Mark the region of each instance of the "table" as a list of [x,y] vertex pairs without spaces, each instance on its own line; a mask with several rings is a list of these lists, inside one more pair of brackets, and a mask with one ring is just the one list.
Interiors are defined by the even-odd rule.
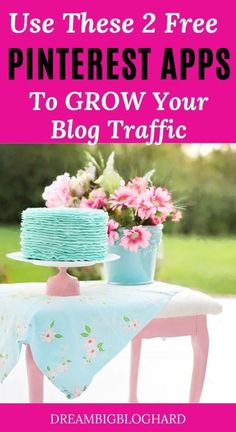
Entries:
[[92,281],[88,283],[80,283],[80,295],[69,295],[63,284],[55,285],[57,294],[49,295],[46,283],[40,284],[36,283],[6,284],[0,285],[0,382],[4,381],[18,362],[23,344],[27,346],[27,362],[32,373],[29,377],[30,381],[34,381],[35,392],[29,397],[31,402],[42,402],[44,393],[38,394],[37,386],[43,378],[41,373],[69,399],[77,398],[87,389],[96,374],[109,362],[150,322],[155,318],[178,291],[178,289],[170,290],[161,290],[157,282],[149,285],[139,285],[119,287]]
[[[151,316],[149,312],[149,319],[144,320],[140,329],[136,329],[133,335],[129,336],[129,340],[132,340],[131,345],[130,393],[129,398],[129,402],[137,402],[137,389],[142,340],[145,338],[162,337],[191,336],[192,340],[194,359],[190,397],[190,402],[198,402],[200,398],[205,376],[208,352],[209,339],[207,328],[207,315],[221,313],[221,307],[215,300],[204,294],[185,288],[159,282],[154,285],[143,285],[141,290],[144,291],[144,298],[150,296],[151,302],[148,307],[152,309]],[[43,402],[43,384],[44,376],[42,371],[42,367],[38,368],[34,359],[29,345],[26,346],[26,358],[28,379],[29,395],[29,402],[34,403]],[[97,304],[97,295],[103,295],[102,292],[109,293],[109,299],[113,291],[113,297],[117,298],[116,289],[119,293],[127,287],[117,286],[110,286],[104,282],[98,281],[92,282],[83,282],[81,285],[83,295],[88,293],[92,294],[93,303]],[[6,285],[7,291],[9,286],[18,291],[23,286],[27,293],[27,298],[30,298],[30,287],[33,289],[36,296],[45,292],[45,284],[24,284]],[[162,308],[158,309],[153,309],[156,300],[152,296],[156,290],[164,293],[164,297],[168,297],[168,301],[163,300]],[[134,306],[133,301],[126,289],[125,305],[129,304]],[[143,309],[142,297],[138,297],[141,304],[141,317],[147,309]],[[56,302],[66,304],[62,297],[57,297]],[[91,306],[90,304],[86,312],[89,313]],[[64,320],[65,318],[62,311],[60,315]],[[132,287],[136,292],[139,287]],[[26,338],[24,343],[31,343]],[[113,312],[116,315],[117,305]],[[114,306],[118,304],[116,299]],[[80,303],[82,298],[78,297]],[[78,362],[75,358],[75,364]]]
[[[186,288],[180,287],[179,292],[172,299],[168,305],[163,309],[158,318],[153,320],[135,337],[131,343],[130,389],[129,402],[133,403],[138,402],[137,395],[138,377],[142,344],[142,340],[146,338],[165,337],[191,336],[193,352],[193,365],[192,376],[189,399],[189,403],[196,403],[200,401],[202,391],[204,383],[207,364],[209,345],[209,338],[207,324],[207,314],[219,314],[222,310],[221,305],[212,298],[205,294]],[[163,289],[169,289],[170,285],[162,283]]]

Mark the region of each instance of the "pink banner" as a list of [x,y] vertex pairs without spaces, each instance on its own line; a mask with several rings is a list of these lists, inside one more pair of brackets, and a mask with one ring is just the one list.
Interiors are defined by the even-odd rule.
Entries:
[[203,0],[196,2],[167,0],[163,1],[128,2],[124,0],[110,3],[104,0],[98,2],[88,1],[33,2],[16,0],[12,2],[4,2],[0,9],[1,46],[0,50],[1,116],[0,143],[74,143],[87,142],[91,144],[111,142],[115,143],[144,142],[148,144],[166,142],[197,142],[220,143],[235,142],[235,110],[234,105],[235,71],[234,2],[230,0],[214,3]]
[[40,431],[49,432],[65,431],[102,432],[110,431],[119,432],[154,432],[158,431],[183,432],[195,432],[204,431],[221,432],[225,430],[228,432],[235,431],[235,405],[206,405],[202,404],[196,405],[192,404],[188,405],[184,404],[109,404],[60,404],[56,405],[50,404],[27,405],[23,404],[15,405],[9,405],[8,404],[0,406],[1,421],[1,430],[8,432],[18,431],[31,432],[32,430],[36,432]]

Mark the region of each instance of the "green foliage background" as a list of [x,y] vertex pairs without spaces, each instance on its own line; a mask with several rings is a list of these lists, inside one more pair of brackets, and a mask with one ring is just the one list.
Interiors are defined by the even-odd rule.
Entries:
[[157,170],[152,180],[169,188],[175,193],[175,199],[186,207],[183,220],[180,224],[169,224],[167,231],[176,233],[208,235],[236,234],[236,152],[228,145],[224,145],[221,151],[214,151],[206,157],[190,158],[182,151],[181,145],[174,145],[148,146],[139,144],[121,145],[101,144],[95,146],[81,145],[0,145],[0,224],[19,222],[21,212],[24,208],[44,205],[41,197],[44,187],[50,183],[57,175],[66,172],[74,174],[84,166],[86,160],[85,151],[90,151],[95,157],[100,151],[105,159],[113,149],[116,154],[116,166],[122,176],[127,180],[136,175],[142,175],[153,167]]

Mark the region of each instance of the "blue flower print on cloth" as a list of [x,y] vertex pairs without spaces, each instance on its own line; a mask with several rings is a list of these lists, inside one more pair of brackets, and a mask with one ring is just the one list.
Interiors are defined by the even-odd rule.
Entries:
[[74,297],[50,297],[45,294],[45,284],[21,284],[0,286],[0,382],[4,380],[16,364],[19,358],[22,344],[29,344],[36,364],[48,379],[69,398],[76,398],[87,388],[95,374],[125,347],[149,321],[156,317],[178,291],[162,291],[157,283],[144,286],[110,286],[105,283],[91,282],[81,284],[81,295]]

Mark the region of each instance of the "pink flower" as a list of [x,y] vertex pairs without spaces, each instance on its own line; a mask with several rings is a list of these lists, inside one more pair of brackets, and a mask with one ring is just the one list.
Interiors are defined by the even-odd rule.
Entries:
[[93,190],[89,195],[89,197],[88,199],[84,198],[83,197],[80,204],[80,208],[86,208],[99,209],[103,208],[106,203],[106,195],[104,191],[101,188]]
[[174,206],[172,202],[172,198],[170,192],[165,188],[157,187],[153,187],[150,189],[151,195],[151,201],[158,211],[165,214],[165,215],[169,215],[173,210]]
[[148,186],[148,182],[145,178],[139,177],[135,177],[135,178],[131,180],[128,184],[129,187],[137,193],[139,194],[144,193]]
[[172,216],[172,221],[177,222],[179,222],[182,218],[182,212],[180,210],[176,210],[174,214]]
[[139,248],[139,247],[144,248],[148,247],[149,243],[149,240],[151,236],[150,232],[144,227],[140,225],[141,226],[136,226],[131,229],[125,229],[120,244],[125,248],[123,249],[128,249],[132,252],[137,252]]
[[138,329],[140,326],[140,325],[138,321],[134,320],[135,321],[131,321],[130,326],[131,327],[134,329]]
[[55,333],[52,329],[48,329],[46,330],[42,333],[41,337],[43,341],[49,343],[53,341],[55,337]]
[[115,241],[117,241],[119,238],[119,234],[116,230],[118,229],[119,225],[119,223],[118,223],[112,219],[109,219],[108,224],[108,241],[110,245],[113,245]]
[[79,207],[82,208],[92,208],[93,203],[88,199],[87,199],[83,197],[80,203]]
[[171,200],[171,195],[167,189],[166,188],[156,187],[151,187],[150,191],[151,191],[152,200],[156,207],[163,206],[167,203],[165,202],[170,202]]
[[95,347],[91,347],[88,351],[88,356],[91,358],[95,357],[97,353],[97,348]]
[[102,188],[100,188],[92,191],[89,195],[89,200],[90,200],[94,203],[94,207],[92,208],[103,208],[106,203],[106,194]]
[[87,337],[89,338],[86,338],[85,344],[89,349],[95,346],[96,344],[96,339],[92,337]]
[[149,219],[150,217],[156,213],[156,209],[150,199],[150,195],[151,194],[147,193],[142,195],[141,196],[137,203],[137,213],[140,218],[140,219],[145,220]]
[[52,184],[46,187],[42,196],[45,201],[46,201],[46,206],[50,208],[57,207],[68,207],[70,204],[72,200],[71,192],[70,187],[70,177],[68,173],[59,176],[57,176],[56,180],[53,181]]
[[131,187],[127,186],[122,186],[114,192],[116,194],[112,194],[109,200],[109,202],[111,209],[121,209],[123,206],[130,207],[134,206],[136,202],[136,195],[134,191]]
[[153,214],[150,218],[150,221],[152,225],[157,225],[162,224],[165,220],[166,219],[165,216],[159,216],[161,217],[154,215]]

